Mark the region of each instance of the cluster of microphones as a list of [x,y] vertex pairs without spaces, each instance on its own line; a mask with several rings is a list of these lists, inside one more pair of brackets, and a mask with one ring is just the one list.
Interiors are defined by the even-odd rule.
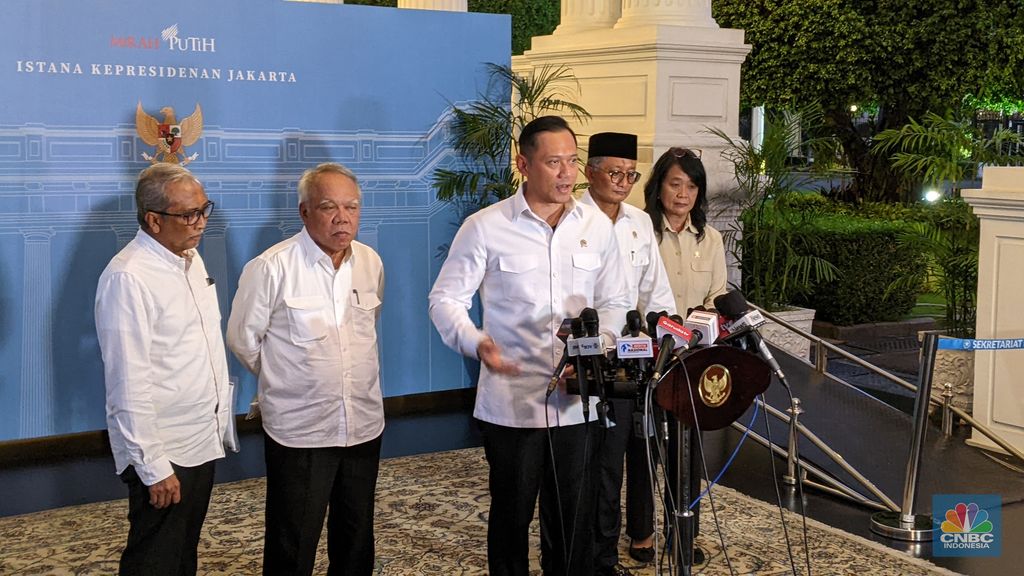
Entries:
[[584,416],[589,419],[589,396],[599,396],[598,419],[608,426],[607,398],[636,398],[641,396],[646,385],[654,389],[673,367],[684,360],[683,353],[694,348],[716,345],[728,345],[745,349],[761,356],[782,381],[782,370],[757,331],[766,321],[760,311],[751,308],[741,292],[734,290],[715,298],[713,311],[700,306],[688,311],[686,318],[661,312],[648,312],[645,318],[638,310],[628,310],[625,327],[612,345],[599,334],[598,313],[592,308],[585,308],[577,318],[563,320],[557,335],[565,344],[564,354],[550,381],[546,394],[551,395],[569,365],[573,365],[574,373],[567,381],[567,391],[582,396]]

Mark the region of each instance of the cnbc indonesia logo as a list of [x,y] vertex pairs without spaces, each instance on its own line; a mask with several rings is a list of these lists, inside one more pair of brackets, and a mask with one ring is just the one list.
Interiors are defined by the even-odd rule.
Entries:
[[[934,495],[933,500],[933,511],[946,510],[933,542],[933,553],[937,556],[995,556],[1000,554],[1000,498],[996,495]],[[934,521],[939,524],[939,517]]]

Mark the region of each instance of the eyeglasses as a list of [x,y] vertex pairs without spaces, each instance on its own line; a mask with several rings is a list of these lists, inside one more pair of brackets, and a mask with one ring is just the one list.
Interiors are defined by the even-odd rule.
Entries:
[[617,170],[606,171],[602,170],[608,174],[610,180],[617,185],[622,183],[623,179],[627,180],[629,184],[635,184],[642,175],[642,174],[636,171],[632,170],[624,172]]
[[690,157],[700,159],[702,156],[702,149],[690,149],[682,147],[673,147],[669,149],[670,153],[677,158],[681,158]]
[[191,226],[197,223],[201,217],[208,219],[212,214],[215,204],[213,201],[209,201],[198,209],[189,212],[181,213],[172,213],[155,210],[149,210],[147,211],[167,216],[174,216],[182,219],[187,226]]

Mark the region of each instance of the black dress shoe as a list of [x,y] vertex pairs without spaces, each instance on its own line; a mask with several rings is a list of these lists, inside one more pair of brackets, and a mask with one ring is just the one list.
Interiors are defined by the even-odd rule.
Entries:
[[694,546],[693,551],[693,566],[698,566],[704,564],[706,560],[704,551],[700,547]]
[[637,547],[629,546],[629,556],[636,561],[646,564],[652,563],[655,559],[655,552],[654,547]]

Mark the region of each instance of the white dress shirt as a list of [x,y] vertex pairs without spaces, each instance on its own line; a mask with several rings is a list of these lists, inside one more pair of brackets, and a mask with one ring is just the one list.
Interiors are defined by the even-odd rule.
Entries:
[[[631,307],[627,277],[610,220],[597,209],[571,200],[554,230],[529,208],[521,186],[514,196],[483,209],[468,218],[457,233],[429,297],[431,318],[446,345],[473,358],[481,341],[490,335],[501,349],[504,360],[517,364],[522,372],[515,376],[493,373],[482,364],[474,414],[480,420],[504,426],[522,428],[570,425],[584,422],[579,396],[566,394],[561,387],[551,397],[546,418],[544,409],[546,386],[564,351],[564,344],[555,335],[563,319],[577,317],[583,308],[592,307],[598,311],[602,333],[614,336],[622,331],[626,310]],[[476,328],[468,314],[476,290],[480,293],[483,315],[483,329]]]
[[[648,312],[667,311],[670,315],[676,313],[676,306],[669,280],[654,233],[653,225],[650,216],[638,207],[622,202],[616,219],[613,225],[622,259],[628,271],[629,292],[631,301],[644,318]],[[580,202],[600,210],[588,190],[581,195]]]
[[152,485],[172,475],[171,463],[190,468],[224,456],[223,442],[237,452],[233,436],[232,396],[216,291],[200,256],[192,250],[190,259],[179,257],[141,230],[109,263],[99,278],[95,304],[95,322],[105,370],[107,425],[117,473],[132,465],[144,484]]
[[234,299],[227,329],[227,342],[233,353],[259,380],[258,398],[264,429],[277,443],[294,448],[309,448],[356,445],[375,439],[384,429],[384,416],[379,374],[376,327],[383,296],[383,265],[377,253],[363,243],[352,241],[350,256],[336,270],[329,255],[319,247],[304,228],[298,234],[269,248],[244,267]]

